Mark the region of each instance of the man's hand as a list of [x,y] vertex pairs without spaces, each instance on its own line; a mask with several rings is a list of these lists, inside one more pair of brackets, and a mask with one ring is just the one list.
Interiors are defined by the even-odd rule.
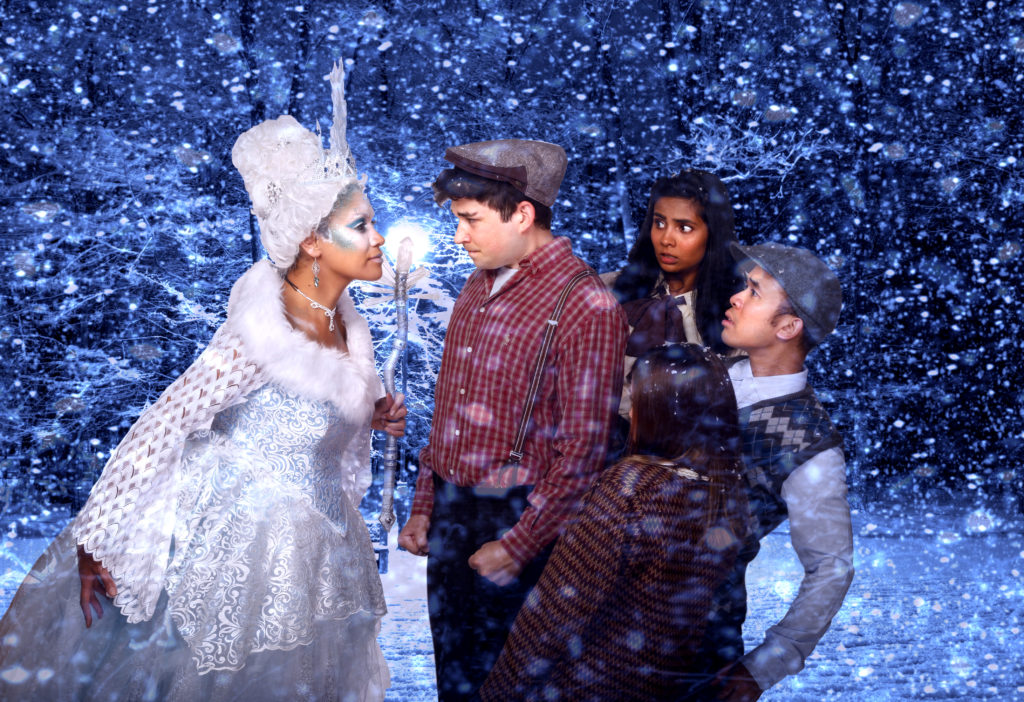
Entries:
[[407,410],[404,404],[404,396],[400,393],[393,397],[389,394],[377,400],[375,404],[371,427],[376,430],[383,431],[396,437],[404,436]]
[[511,557],[500,541],[493,541],[483,544],[468,560],[468,564],[480,575],[488,579],[498,586],[504,586],[514,581],[519,575],[522,569]]
[[426,556],[429,550],[428,537],[428,532],[430,524],[429,518],[423,515],[415,515],[410,517],[400,532],[398,538],[398,544],[407,551],[418,556]]
[[759,698],[763,692],[757,682],[746,668],[741,661],[737,661],[718,672],[713,683],[718,692],[717,699],[732,702],[753,702]]
[[97,593],[101,593],[112,599],[117,595],[117,589],[115,583],[107,570],[97,561],[79,545],[77,550],[78,558],[78,569],[81,582],[80,604],[83,612],[87,628],[91,627],[92,619],[92,609],[94,609],[98,617],[102,619],[103,611]]

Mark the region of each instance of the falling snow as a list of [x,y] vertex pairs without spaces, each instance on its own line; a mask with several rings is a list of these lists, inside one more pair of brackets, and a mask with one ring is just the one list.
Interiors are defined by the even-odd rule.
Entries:
[[[803,673],[785,681],[763,699],[1024,699],[1021,636],[1024,616],[1024,437],[1019,269],[1024,216],[1023,9],[1013,2],[694,2],[552,0],[544,3],[363,2],[287,4],[258,0],[52,3],[28,0],[0,8],[0,191],[7,206],[0,210],[0,345],[5,349],[0,467],[0,599],[5,606],[35,549],[81,506],[109,453],[137,415],[203,348],[224,316],[230,284],[262,253],[242,183],[230,162],[232,140],[255,122],[285,113],[326,130],[331,120],[326,75],[335,59],[346,61],[350,141],[383,232],[396,241],[412,232],[423,240],[410,302],[410,350],[402,375],[411,409],[399,491],[399,523],[406,518],[417,453],[426,439],[446,322],[472,263],[451,240],[453,217],[433,204],[429,188],[447,145],[500,137],[535,137],[563,144],[571,163],[555,209],[555,232],[571,236],[576,253],[603,272],[622,265],[653,178],[690,166],[714,170],[729,183],[741,242],[779,241],[815,249],[843,280],[845,307],[837,332],[808,360],[813,383],[844,437],[856,529],[856,578],[845,604]],[[391,616],[383,641],[396,680],[393,699],[429,699],[433,683],[417,570],[406,554],[392,553]],[[799,577],[784,533],[758,559],[750,637],[779,618]],[[395,327],[386,287],[365,283],[356,292],[383,362]],[[376,497],[371,493],[363,510],[373,520]]]

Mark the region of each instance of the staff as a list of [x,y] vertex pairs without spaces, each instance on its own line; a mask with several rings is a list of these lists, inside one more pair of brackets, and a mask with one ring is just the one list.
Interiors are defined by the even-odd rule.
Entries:
[[[392,350],[384,366],[384,383],[386,391],[394,397],[396,393],[395,382],[395,371],[407,345],[408,331],[408,316],[407,309],[409,272],[411,265],[413,244],[411,238],[406,237],[401,242],[397,256],[394,286],[394,298],[397,315],[397,325],[396,334]],[[385,531],[389,532],[396,520],[393,507],[394,497],[395,469],[397,461],[397,437],[388,434],[384,453],[384,463],[385,471],[382,492],[382,502],[379,520]]]

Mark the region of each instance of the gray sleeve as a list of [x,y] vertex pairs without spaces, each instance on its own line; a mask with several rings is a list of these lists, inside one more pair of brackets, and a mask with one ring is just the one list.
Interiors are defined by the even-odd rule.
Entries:
[[788,509],[792,545],[804,569],[804,575],[797,595],[783,619],[766,632],[765,640],[741,659],[762,689],[768,689],[786,676],[800,672],[806,659],[830,626],[832,619],[841,606],[853,578],[853,549],[851,520],[845,477],[845,459],[837,447],[818,454],[795,470],[783,484],[781,493]]

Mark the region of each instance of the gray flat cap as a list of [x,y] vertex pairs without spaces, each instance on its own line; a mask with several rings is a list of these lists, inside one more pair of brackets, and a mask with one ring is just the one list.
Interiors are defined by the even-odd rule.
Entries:
[[488,179],[508,182],[525,195],[549,207],[554,204],[558,190],[567,168],[567,157],[562,147],[547,142],[513,139],[502,139],[461,145],[448,148],[444,158],[461,169]]
[[842,294],[839,280],[833,271],[811,251],[803,248],[785,246],[774,242],[744,247],[732,241],[730,248],[733,257],[741,263],[756,264],[778,281],[790,300],[797,315],[804,323],[804,329],[810,341],[817,345],[836,328],[842,306]]

